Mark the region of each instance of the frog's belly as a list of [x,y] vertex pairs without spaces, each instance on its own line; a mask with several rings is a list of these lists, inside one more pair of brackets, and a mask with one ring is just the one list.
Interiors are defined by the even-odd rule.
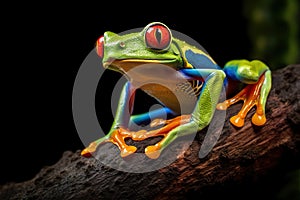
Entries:
[[172,67],[160,64],[150,63],[152,64],[146,64],[140,65],[131,70],[129,70],[126,74],[132,84],[135,88],[139,88],[148,94],[153,97],[167,107],[178,114],[185,114],[190,113],[194,110],[201,86],[196,88],[200,88],[196,93],[198,94],[196,96],[193,92],[196,86],[192,84],[179,72]]
[[[173,111],[178,114],[189,114],[194,110],[197,100],[198,97],[192,92],[190,92],[191,90],[187,88],[188,86],[184,87],[183,88],[181,83],[176,83],[178,84],[170,84],[166,85],[156,84],[146,84],[141,87],[141,89],[154,98]],[[185,85],[189,84],[187,81]]]

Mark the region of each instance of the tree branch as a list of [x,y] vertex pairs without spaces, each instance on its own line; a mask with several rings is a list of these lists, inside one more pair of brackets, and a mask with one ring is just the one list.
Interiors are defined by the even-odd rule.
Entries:
[[[197,134],[196,138],[186,151],[179,156],[176,160],[169,165],[161,169],[144,173],[131,173],[116,170],[106,166],[96,159],[92,158],[88,159],[80,156],[80,151],[74,152],[65,152],[62,158],[54,165],[43,168],[33,179],[20,183],[11,183],[0,187],[0,199],[170,199],[186,199],[195,195],[199,198],[212,197],[216,195],[216,191],[222,193],[227,189],[238,188],[239,183],[246,187],[248,183],[258,184],[264,177],[299,168],[300,134],[299,130],[300,118],[300,98],[299,94],[300,84],[300,65],[291,65],[273,72],[273,86],[268,99],[266,108],[267,124],[262,127],[254,127],[251,123],[251,117],[254,111],[248,114],[244,127],[235,129],[229,122],[229,117],[237,113],[241,105],[236,105],[229,108],[223,131],[217,143],[209,154],[205,157],[200,159],[198,154],[205,135],[206,129]],[[105,159],[114,160],[118,155],[114,148],[106,149],[110,152]],[[237,190],[229,190],[232,194],[238,192]],[[184,142],[180,148],[184,147]],[[243,200],[248,197],[243,196]]]

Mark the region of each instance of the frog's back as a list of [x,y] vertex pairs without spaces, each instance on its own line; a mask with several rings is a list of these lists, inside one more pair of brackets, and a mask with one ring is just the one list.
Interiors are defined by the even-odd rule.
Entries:
[[205,49],[201,46],[197,47],[180,40],[176,39],[174,39],[174,42],[181,46],[182,54],[183,58],[186,60],[189,65],[187,68],[191,68],[206,69],[222,69],[217,64],[211,57]]

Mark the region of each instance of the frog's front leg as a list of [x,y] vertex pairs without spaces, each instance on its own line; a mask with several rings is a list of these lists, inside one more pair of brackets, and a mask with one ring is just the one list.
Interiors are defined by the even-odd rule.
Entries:
[[101,145],[107,142],[111,142],[115,144],[120,149],[120,153],[122,157],[128,156],[136,151],[138,149],[134,146],[128,146],[125,142],[125,138],[129,137],[136,140],[142,140],[151,136],[148,135],[146,130],[140,130],[136,132],[129,130],[138,124],[139,128],[141,124],[147,124],[151,122],[151,126],[157,126],[161,124],[174,124],[174,120],[162,120],[159,122],[155,119],[152,123],[150,119],[160,118],[164,116],[173,116],[174,114],[171,110],[165,107],[160,109],[154,110],[147,113],[132,116],[133,104],[134,104],[135,90],[128,81],[123,88],[120,97],[119,103],[116,114],[114,122],[111,129],[109,133],[103,137],[93,142],[86,148],[80,154],[86,157],[90,157],[97,149]]
[[99,146],[107,142],[111,142],[118,146],[121,152],[122,157],[126,156],[135,152],[137,148],[133,146],[129,146],[125,143],[124,139],[130,135],[130,133],[127,129],[128,124],[130,119],[133,108],[134,97],[135,95],[135,90],[128,81],[123,88],[123,89],[121,93],[119,103],[116,114],[114,122],[111,129],[108,134],[101,138],[93,142],[86,148],[81,152],[81,155],[88,157],[97,150],[98,146]]
[[175,118],[176,119],[161,129],[160,128],[160,132],[156,130],[152,133],[165,133],[164,137],[161,141],[156,144],[152,146],[148,146],[145,150],[146,155],[151,158],[154,159],[158,158],[162,151],[171,143],[177,138],[185,135],[194,134],[199,131],[206,127],[210,122],[212,118],[222,90],[225,74],[222,70],[210,69],[187,69],[182,71],[186,76],[192,79],[198,79],[203,80],[203,76],[205,79],[205,83],[202,90],[194,110],[191,115],[182,116]]
[[235,80],[241,81],[243,83],[247,84],[246,87],[233,97],[217,105],[217,109],[223,110],[227,109],[230,105],[234,104],[239,101],[243,99],[244,103],[241,109],[238,114],[230,118],[231,123],[238,127],[242,127],[244,124],[244,120],[247,114],[252,107],[256,105],[256,113],[253,115],[252,120],[253,124],[260,126],[266,123],[265,108],[267,97],[269,93],[271,86],[271,72],[265,64],[258,60],[254,60],[250,62],[246,60],[234,60],[229,62],[225,65],[224,70],[228,78]]

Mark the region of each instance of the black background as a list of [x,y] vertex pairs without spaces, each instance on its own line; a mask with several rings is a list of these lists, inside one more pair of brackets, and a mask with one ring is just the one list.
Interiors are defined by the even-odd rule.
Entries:
[[[75,151],[84,147],[76,131],[72,114],[72,94],[73,84],[78,70],[84,59],[94,47],[96,39],[106,31],[120,32],[134,28],[145,27],[149,22],[160,21],[164,23],[170,28],[185,34],[198,41],[222,67],[228,60],[240,58],[249,58],[251,47],[247,32],[247,22],[242,9],[242,1],[200,1],[195,4],[181,1],[162,8],[161,1],[144,1],[131,5],[127,2],[114,2],[106,4],[81,3],[64,5],[58,4],[16,4],[6,8],[10,10],[3,16],[2,33],[2,57],[1,71],[2,105],[1,158],[0,185],[13,181],[18,182],[30,179],[44,166],[56,163],[64,151],[68,150]],[[110,83],[108,78],[108,88]]]

